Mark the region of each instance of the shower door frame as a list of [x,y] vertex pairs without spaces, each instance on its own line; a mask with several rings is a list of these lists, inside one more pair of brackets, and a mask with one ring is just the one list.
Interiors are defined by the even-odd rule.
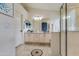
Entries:
[[65,9],[65,56],[67,56],[67,3],[63,3],[60,8],[60,26],[59,39],[59,46],[60,44],[59,49],[60,56],[62,56],[61,51],[61,36],[62,38],[61,33],[62,31],[61,30],[62,26],[61,28],[61,20],[62,22],[61,17],[61,12],[63,11],[61,11],[64,5]]

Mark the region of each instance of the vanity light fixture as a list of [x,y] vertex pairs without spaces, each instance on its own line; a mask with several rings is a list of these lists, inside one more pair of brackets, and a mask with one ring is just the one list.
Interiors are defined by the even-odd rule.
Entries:
[[41,16],[33,16],[33,19],[36,20],[42,20],[44,18]]

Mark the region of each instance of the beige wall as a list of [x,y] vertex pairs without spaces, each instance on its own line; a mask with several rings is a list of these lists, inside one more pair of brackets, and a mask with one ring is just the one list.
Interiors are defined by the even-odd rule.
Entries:
[[24,42],[23,38],[24,40],[24,32],[22,32],[20,31],[24,29],[24,24],[25,18],[27,21],[28,17],[28,11],[23,8],[21,4],[14,4],[15,6],[15,10],[14,8],[15,12],[14,10],[14,15],[16,22],[16,46],[23,43]]
[[15,33],[16,29],[15,31],[16,27],[16,22],[14,18],[1,14],[0,15],[0,57],[2,55],[9,56],[7,55],[11,56],[9,55],[15,55],[15,37],[16,31]]
[[[14,17],[10,17],[0,13],[0,56],[3,55],[8,56],[12,55],[11,56],[16,54],[15,47],[17,45],[20,43],[21,43],[22,39],[21,37],[22,37],[20,32],[21,28],[21,14],[23,14],[23,18],[27,18],[27,14],[26,16],[27,13],[24,9],[20,4],[14,4]],[[17,43],[17,44],[16,45],[16,43]]]
[[79,32],[68,32],[68,37],[67,38],[68,42],[67,40],[68,44],[67,42],[68,48],[68,52],[67,50],[68,56],[79,56]]
[[51,36],[52,36],[51,41],[51,49],[52,47],[51,53],[52,51],[52,56],[59,56],[60,55],[59,50],[60,52],[59,47],[59,43],[60,45],[59,40],[59,32],[53,32]]
[[64,56],[65,56],[65,51],[66,47],[65,49],[65,42],[66,44],[65,39],[66,41],[65,37],[66,39],[65,32],[61,32],[61,55]]
[[[70,56],[79,56],[79,45],[78,47],[79,43],[79,39],[78,41],[79,34],[78,30],[77,32],[68,32],[67,35],[67,55]],[[63,31],[61,38],[61,55],[64,56],[65,56],[65,39],[66,41],[65,37],[65,33]]]

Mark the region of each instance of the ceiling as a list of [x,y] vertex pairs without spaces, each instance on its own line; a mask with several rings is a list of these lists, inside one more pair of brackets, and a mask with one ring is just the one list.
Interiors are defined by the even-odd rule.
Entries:
[[[52,19],[57,18],[58,18],[60,12],[60,8],[62,4],[63,3],[22,3],[23,7],[28,11],[31,17],[36,16],[40,16],[38,15],[43,16],[46,18],[48,18],[52,17]],[[67,10],[71,10],[72,8],[79,7],[79,3],[68,3],[67,6]]]
[[31,19],[33,16],[43,16],[43,17],[48,19],[49,18],[51,17],[54,18],[58,17],[59,15],[60,8],[62,4],[60,3],[22,3],[23,7],[29,12],[30,16]]
[[60,3],[23,3],[22,6],[23,4],[24,8],[29,10],[32,9],[37,9],[50,11],[59,11],[60,10],[60,6],[63,4]]

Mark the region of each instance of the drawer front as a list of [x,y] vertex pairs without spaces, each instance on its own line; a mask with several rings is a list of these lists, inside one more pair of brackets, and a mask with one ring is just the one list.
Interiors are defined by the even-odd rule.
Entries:
[[27,42],[31,42],[40,43],[50,43],[51,38],[51,34],[47,33],[43,34],[45,33],[37,33],[33,34],[31,33],[29,34],[25,34],[24,38],[26,39],[24,39],[26,43]]

